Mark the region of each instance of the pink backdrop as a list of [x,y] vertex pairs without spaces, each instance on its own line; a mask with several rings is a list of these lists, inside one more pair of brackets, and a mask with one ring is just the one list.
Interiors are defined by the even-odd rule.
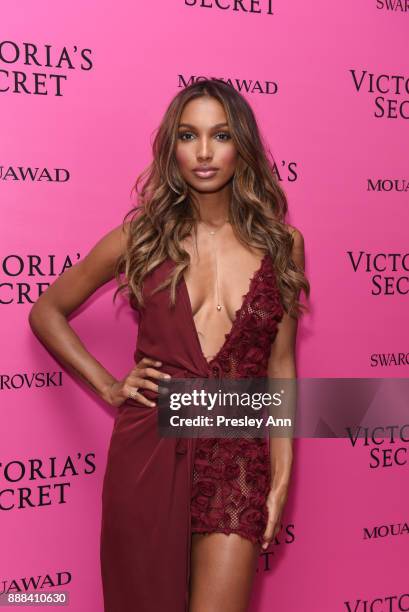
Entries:
[[[274,0],[213,1],[161,0],[146,2],[87,0],[65,4],[39,0],[3,7],[0,52],[2,252],[1,308],[2,354],[0,476],[0,590],[17,590],[27,581],[45,592],[64,589],[70,592],[70,608],[76,612],[97,612],[103,609],[99,567],[100,494],[114,412],[65,371],[34,337],[27,322],[28,311],[44,287],[86,254],[101,236],[120,223],[130,204],[129,192],[136,176],[150,160],[150,141],[170,99],[182,86],[201,76],[224,78],[246,92],[276,162],[278,175],[290,201],[290,222],[303,232],[306,249],[306,270],[312,286],[312,310],[299,327],[298,377],[406,377],[409,365],[407,320],[408,262],[389,260],[377,254],[406,253],[408,213],[407,143],[409,123],[408,14],[397,0],[335,3]],[[252,611],[307,612],[397,610],[409,609],[407,536],[408,506],[408,464],[371,467],[370,449],[363,441],[296,439],[293,485],[279,534],[267,553],[261,553]],[[115,282],[100,289],[70,321],[87,347],[115,376],[122,377],[130,367],[138,329],[132,312],[124,299],[111,306]],[[382,449],[409,448],[404,440],[384,441]]]

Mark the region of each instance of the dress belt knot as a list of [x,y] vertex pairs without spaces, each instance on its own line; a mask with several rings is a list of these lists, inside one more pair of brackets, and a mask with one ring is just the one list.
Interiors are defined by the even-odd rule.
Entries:
[[219,363],[215,362],[211,365],[211,367],[212,377],[221,380],[223,371]]

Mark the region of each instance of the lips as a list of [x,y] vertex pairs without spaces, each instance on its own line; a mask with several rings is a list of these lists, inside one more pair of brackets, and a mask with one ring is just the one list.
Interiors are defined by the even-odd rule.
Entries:
[[212,168],[202,169],[199,168],[192,171],[200,178],[210,178],[214,176],[216,174],[217,170],[216,168]]

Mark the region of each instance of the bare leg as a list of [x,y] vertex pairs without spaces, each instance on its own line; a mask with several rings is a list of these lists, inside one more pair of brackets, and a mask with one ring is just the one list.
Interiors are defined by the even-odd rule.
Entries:
[[237,534],[209,533],[211,534],[192,534],[190,601],[189,612],[247,612],[254,577],[260,552],[260,546]]

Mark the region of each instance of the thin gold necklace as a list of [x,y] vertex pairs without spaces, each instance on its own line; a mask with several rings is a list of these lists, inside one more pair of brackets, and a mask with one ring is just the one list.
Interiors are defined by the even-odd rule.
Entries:
[[[220,303],[220,295],[219,288],[218,269],[217,257],[215,241],[213,238],[213,250],[215,266],[216,291],[216,303],[217,301],[216,307],[217,311],[221,311],[222,307]],[[228,219],[224,219],[224,223],[216,230],[209,230],[208,232],[210,236],[214,237],[219,230],[230,220]],[[206,223],[202,221],[203,224],[208,227]]]

